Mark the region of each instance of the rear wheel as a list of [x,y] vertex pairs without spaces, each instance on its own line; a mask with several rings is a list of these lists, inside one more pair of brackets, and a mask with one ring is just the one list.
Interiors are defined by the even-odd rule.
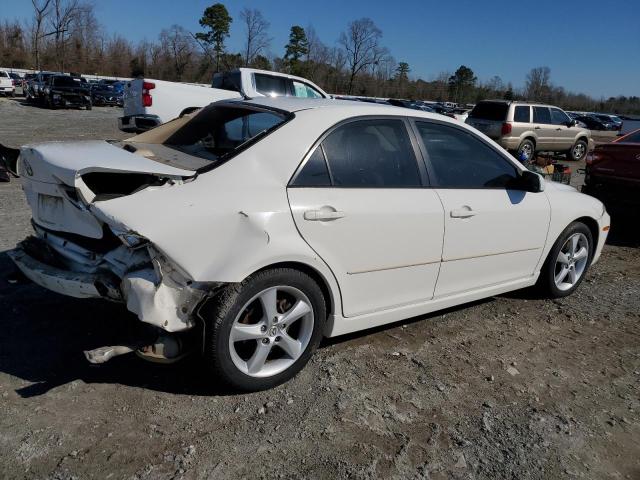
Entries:
[[516,157],[522,164],[526,165],[532,162],[534,158],[535,154],[535,145],[532,140],[528,139],[524,139],[516,151]]
[[569,156],[571,160],[575,161],[579,161],[585,158],[588,150],[588,145],[586,141],[579,139],[574,145],[569,152]]
[[591,262],[593,251],[593,238],[590,230],[584,223],[574,222],[567,227],[559,237],[550,252],[542,269],[538,284],[542,288],[553,298],[563,297],[569,295],[575,291],[584,278]]
[[218,378],[231,387],[245,391],[255,391],[271,388],[292,378],[305,366],[321,340],[326,312],[323,295],[317,283],[307,275],[297,270],[281,268],[259,272],[238,284],[231,285],[217,298],[217,303],[209,314],[205,314],[205,334],[207,362]]

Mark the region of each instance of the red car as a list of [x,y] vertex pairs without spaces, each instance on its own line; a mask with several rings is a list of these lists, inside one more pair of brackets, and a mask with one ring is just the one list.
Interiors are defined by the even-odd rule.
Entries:
[[640,128],[610,143],[596,146],[592,154],[586,159],[586,169],[585,184],[582,189],[583,193],[587,193],[600,199],[607,205],[612,204],[640,204]]

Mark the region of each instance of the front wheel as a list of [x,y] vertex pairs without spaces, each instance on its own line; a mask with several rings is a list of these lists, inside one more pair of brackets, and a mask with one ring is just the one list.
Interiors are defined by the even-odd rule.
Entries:
[[571,149],[569,153],[570,159],[574,161],[579,161],[585,158],[588,151],[588,145],[586,141],[582,140],[578,140]]
[[244,391],[257,391],[274,387],[291,379],[306,365],[322,338],[326,309],[322,291],[314,280],[304,273],[293,269],[279,268],[256,273],[240,283],[228,286],[219,296],[211,312],[205,315],[206,360],[216,376],[229,386]]
[[574,222],[567,227],[559,237],[550,252],[541,272],[538,285],[553,298],[568,296],[575,291],[585,277],[593,255],[593,238],[590,230],[584,223]]

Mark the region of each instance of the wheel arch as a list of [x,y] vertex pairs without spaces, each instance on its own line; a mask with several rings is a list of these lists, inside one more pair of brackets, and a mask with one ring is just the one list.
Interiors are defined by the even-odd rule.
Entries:
[[259,272],[279,268],[288,268],[300,271],[310,276],[319,286],[322,292],[325,303],[328,318],[330,318],[335,312],[336,303],[329,283],[323,274],[313,267],[305,263],[294,261],[284,261],[265,266],[254,272],[252,272],[252,275]]
[[592,235],[593,244],[592,245],[593,253],[598,245],[599,237],[599,227],[598,222],[593,218],[588,216],[584,216],[579,218],[570,223],[575,223],[577,222],[585,224],[589,229]]

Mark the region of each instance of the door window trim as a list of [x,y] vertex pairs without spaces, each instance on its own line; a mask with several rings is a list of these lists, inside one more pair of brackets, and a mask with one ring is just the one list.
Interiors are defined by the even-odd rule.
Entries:
[[[355,189],[360,190],[369,189],[373,190],[384,189],[418,189],[430,187],[428,174],[419,144],[408,117],[393,115],[362,115],[343,120],[333,125],[323,132],[307,152],[289,180],[287,184],[287,188],[324,188]],[[322,146],[322,142],[337,129],[347,124],[362,121],[369,121],[372,120],[393,120],[400,121],[404,124],[405,130],[409,138],[420,180],[420,186],[349,186],[335,185],[333,182],[333,177],[328,159]],[[321,148],[322,152],[332,184],[328,186],[324,185],[315,186],[295,185],[295,181],[300,173],[304,168],[311,155],[315,152],[316,148]]]
[[[518,176],[521,176],[523,171],[525,170],[523,166],[519,165],[511,158],[507,151],[502,148],[498,149],[486,140],[468,129],[459,126],[448,122],[430,118],[410,117],[408,119],[414,131],[414,136],[416,137],[421,150],[422,156],[429,178],[436,178],[436,176],[426,147],[419,132],[417,122],[436,124],[451,128],[468,135],[479,141],[496,153],[498,157],[502,158],[506,162],[515,170]],[[450,190],[507,190],[507,187],[491,187],[481,186],[477,187],[435,186],[429,182],[429,188],[437,189]]]

